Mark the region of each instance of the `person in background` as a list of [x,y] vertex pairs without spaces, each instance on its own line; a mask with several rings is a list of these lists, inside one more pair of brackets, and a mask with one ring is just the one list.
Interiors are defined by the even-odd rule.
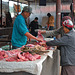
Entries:
[[4,21],[3,23],[3,27],[6,27],[6,23]]
[[10,12],[7,12],[6,15],[6,27],[11,27],[12,25],[12,20]]
[[[55,36],[61,34],[63,36],[64,35],[63,26],[62,26],[59,28],[54,30],[44,31],[41,30],[41,33],[47,37],[50,36]],[[70,19],[71,21],[71,17],[69,16],[65,16],[62,18],[62,22],[65,20]]]
[[11,42],[12,44],[12,48],[15,49],[21,47],[27,43],[27,38],[34,39],[38,41],[43,41],[41,40],[38,38],[37,38],[29,33],[29,29],[28,31],[25,21],[25,19],[27,19],[29,17],[32,12],[32,8],[28,6],[25,6],[23,9],[21,14],[17,16],[14,22],[13,29]]
[[47,13],[48,19],[47,26],[48,30],[53,30],[54,28],[54,16],[53,16],[49,13]]
[[0,28],[1,26],[1,16],[0,18]]
[[61,61],[60,62],[62,67],[61,74],[62,75],[75,75],[75,32],[72,30],[74,25],[73,26],[73,22],[69,19],[67,20],[66,20],[63,22],[62,23],[64,34],[65,32],[64,36],[61,37],[61,38],[53,40],[54,41],[49,41],[45,43],[46,42],[42,42],[39,44],[43,45],[52,46],[61,46],[60,54],[61,58],[60,56],[61,60],[60,58]]
[[75,11],[73,9],[74,4],[72,0],[72,3],[70,5],[70,11],[71,11],[69,15],[70,15],[75,26]]
[[37,32],[35,32],[35,29],[38,29],[38,17],[34,17],[36,18],[29,24],[29,29],[31,34],[35,36],[37,36]]

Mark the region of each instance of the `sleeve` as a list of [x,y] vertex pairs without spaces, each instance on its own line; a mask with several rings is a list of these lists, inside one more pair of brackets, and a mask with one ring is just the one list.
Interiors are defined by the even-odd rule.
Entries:
[[34,23],[33,20],[29,25],[29,29],[32,28],[32,27]]
[[18,19],[19,24],[18,25],[18,30],[20,34],[25,35],[26,32],[29,32],[29,30],[28,30],[26,25],[25,20],[21,19]]
[[55,36],[63,33],[62,30],[63,32],[63,27],[61,27],[58,29],[47,31],[46,30],[46,34],[43,34],[47,36],[45,37],[51,36]]
[[63,38],[53,40],[53,41],[46,42],[47,45],[50,46],[61,46],[68,45],[69,38],[66,34],[66,36],[61,37]]
[[39,25],[37,21],[37,30],[39,27]]

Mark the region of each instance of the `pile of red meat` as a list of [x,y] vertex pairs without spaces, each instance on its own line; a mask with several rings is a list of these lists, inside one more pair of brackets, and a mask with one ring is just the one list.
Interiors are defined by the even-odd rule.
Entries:
[[[38,32],[38,38],[39,38],[44,41],[42,41],[42,42],[46,42],[44,39],[43,34],[42,36],[40,29]],[[48,50],[52,47],[46,45],[42,45],[44,48],[46,49],[44,50]],[[37,43],[33,43],[36,45],[41,45],[40,43],[41,42],[35,42]]]
[[[20,52],[22,51],[18,49],[14,49],[16,50],[6,51],[2,50],[4,51],[0,51],[0,60],[3,60],[11,62],[12,61],[18,61],[16,62],[25,61],[30,61],[28,60],[33,61],[37,59],[40,59],[42,57],[40,55],[36,54],[33,55],[28,52],[24,53]],[[44,43],[45,42],[47,41],[44,41],[44,39],[40,31],[38,31],[38,38],[42,39]],[[27,44],[29,45],[25,45],[31,48],[33,48],[35,45],[31,44]],[[38,47],[38,44],[40,47],[40,42],[36,42],[36,44],[37,46],[35,47]],[[46,46],[44,46],[45,50],[47,50],[49,48]],[[23,46],[22,46],[21,49],[25,47]]]
[[16,49],[15,50],[7,51],[2,50],[4,51],[0,51],[0,60],[3,60],[11,62],[14,61],[20,62],[23,61],[33,61],[37,59],[40,59],[42,57],[40,55],[36,54],[33,55],[28,52],[24,53],[23,54],[20,50]]
[[38,36],[37,37],[42,40],[44,40],[44,37],[42,35],[40,29],[38,32]]

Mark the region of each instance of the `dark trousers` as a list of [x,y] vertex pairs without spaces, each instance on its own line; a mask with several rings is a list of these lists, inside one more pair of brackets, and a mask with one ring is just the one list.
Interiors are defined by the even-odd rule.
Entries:
[[75,66],[62,66],[61,75],[75,75]]

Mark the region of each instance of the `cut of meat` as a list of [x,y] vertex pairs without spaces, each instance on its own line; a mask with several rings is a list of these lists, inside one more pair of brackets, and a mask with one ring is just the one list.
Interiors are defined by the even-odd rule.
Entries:
[[5,51],[0,51],[0,56],[4,56],[5,55]]
[[19,52],[18,54],[18,58],[24,60],[24,61],[28,61],[27,57],[26,59],[24,55],[23,57]]
[[37,54],[32,55],[37,59],[41,59],[41,56]]
[[20,48],[21,50],[25,48],[25,45],[24,45]]
[[9,57],[5,52],[4,58],[5,58]]
[[25,59],[24,55],[23,57],[20,53],[18,53],[18,57],[23,60]]
[[18,49],[13,49],[15,50],[7,51],[6,52],[9,56],[16,55],[21,52],[22,52],[22,51]]
[[28,52],[26,54],[25,52],[25,57],[29,59],[31,61],[37,60],[36,59],[33,55]]
[[8,58],[5,60],[11,62],[13,61],[16,61],[16,59],[12,57]]
[[17,59],[17,62],[23,62],[23,60],[21,59]]
[[5,58],[2,56],[0,56],[0,60],[3,60]]
[[38,32],[38,38],[42,40],[44,40],[43,36],[42,35],[40,29]]

